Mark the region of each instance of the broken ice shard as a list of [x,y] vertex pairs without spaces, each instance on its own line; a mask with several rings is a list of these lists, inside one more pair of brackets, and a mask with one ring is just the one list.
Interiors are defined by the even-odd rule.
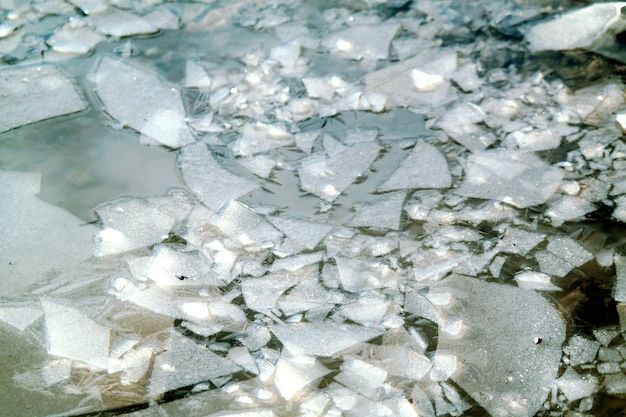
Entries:
[[251,156],[268,151],[272,149],[288,145],[293,144],[294,140],[292,136],[283,126],[276,124],[269,124],[258,122],[254,123],[249,123],[244,126],[241,136],[233,143],[233,151],[236,155],[243,156]]
[[180,93],[177,89],[161,80],[153,71],[130,63],[125,60],[104,55],[100,60],[90,78],[95,86],[96,92],[103,104],[106,112],[112,117],[120,122],[122,126],[127,126],[140,132],[142,136],[142,143],[163,145],[168,147],[177,148],[195,141],[185,120],[186,115]]
[[354,145],[329,157],[324,154],[317,154],[303,159],[298,172],[300,179],[301,188],[316,195],[329,202],[333,201],[344,191],[361,175],[366,171],[378,155],[380,148],[375,142],[367,142]]
[[119,38],[128,36],[154,33],[160,30],[141,17],[131,13],[120,10],[111,10],[92,16],[91,21],[98,31],[104,34],[114,36]]
[[315,357],[303,355],[289,357],[283,354],[277,364],[274,383],[282,397],[289,400],[301,393],[305,388],[331,371],[320,363]]
[[145,275],[150,279],[156,282],[159,286],[170,287],[195,287],[218,286],[223,283],[212,269],[212,262],[198,251],[188,251],[178,250],[178,248],[166,245],[160,245],[155,248],[155,252],[148,265]]
[[17,295],[39,280],[56,276],[60,273],[75,271],[80,263],[88,259],[94,251],[93,236],[97,229],[91,225],[85,225],[84,222],[62,209],[45,202],[36,197],[40,190],[41,174],[31,173],[22,173],[0,170],[0,228],[2,235],[0,242],[0,262],[3,266],[0,270],[0,295]]
[[309,355],[331,357],[350,349],[360,344],[370,340],[382,334],[382,330],[369,328],[357,325],[325,323],[319,322],[312,322],[310,323],[299,323],[283,325],[275,325],[271,326],[271,330],[289,352],[293,355]]
[[185,146],[180,152],[178,161],[185,183],[200,200],[204,204],[214,212],[218,211],[222,204],[228,200],[238,198],[260,187],[259,183],[234,174],[222,167],[213,156],[207,145],[201,143]]
[[282,233],[277,230],[260,215],[256,213],[253,209],[238,201],[231,200],[223,206],[213,218],[211,223],[216,226],[225,234],[239,244],[244,246],[248,245],[257,244],[263,245],[275,242],[282,237]]
[[432,145],[423,141],[418,141],[410,154],[401,164],[391,176],[379,187],[379,191],[385,191],[403,189],[432,188],[446,188],[451,186],[451,177],[447,162],[443,155]]
[[95,369],[104,370],[108,369],[108,363],[110,344],[110,329],[93,321],[83,313],[59,300],[40,299],[45,315],[48,354],[83,362]]
[[400,229],[400,223],[402,211],[402,206],[406,196],[406,192],[396,192],[385,196],[371,203],[357,203],[354,205],[356,213],[349,223],[350,226],[383,228],[394,230]]
[[332,228],[331,225],[317,223],[284,216],[270,217],[267,219],[277,228],[287,236],[310,250],[314,249],[325,236],[329,233]]
[[155,359],[148,389],[148,396],[152,398],[157,397],[167,392],[202,382],[214,378],[231,374],[242,369],[231,361],[221,357],[209,350],[205,345],[199,344],[190,339],[171,330],[168,338],[162,342]]
[[103,228],[96,236],[97,247],[95,252],[95,256],[105,256],[122,253],[146,247],[161,242],[168,235],[175,223],[175,219],[146,201],[138,198],[128,197],[102,204],[94,209],[102,222]]
[[41,65],[17,66],[4,67],[0,72],[0,128],[0,133],[28,124],[55,117],[80,111],[88,107],[70,78],[60,70],[57,66],[49,64]]
[[0,320],[21,331],[25,330],[29,326],[40,318],[43,314],[41,310],[31,305],[24,303],[18,304],[9,304],[0,306]]
[[519,208],[524,208],[544,203],[560,186],[563,175],[562,171],[549,165],[533,154],[525,152],[499,149],[480,152],[470,155],[465,170],[466,178],[456,192],[462,196],[502,201]]
[[[505,285],[485,282],[478,279],[453,275],[432,285],[429,294],[436,294],[442,297],[449,295],[450,302],[437,305],[447,326],[440,325],[437,352],[444,352],[457,358],[458,366],[451,376],[452,380],[494,417],[503,416],[531,417],[539,410],[554,385],[562,354],[561,347],[565,339],[565,323],[556,309],[544,298],[536,292]],[[456,322],[458,326],[449,326]]]
[[[332,34],[323,41],[323,46],[329,49],[331,53],[335,54],[341,57],[358,60],[365,59],[380,60],[387,59],[389,52],[389,48],[391,41],[399,30],[401,26],[397,21],[389,21],[384,23],[376,25],[355,25],[337,33]],[[376,33],[376,36],[372,37],[371,33]]]

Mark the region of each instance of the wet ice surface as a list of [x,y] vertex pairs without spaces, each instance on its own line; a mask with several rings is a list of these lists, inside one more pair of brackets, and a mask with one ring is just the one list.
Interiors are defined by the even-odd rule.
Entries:
[[[12,403],[11,416],[92,415],[106,409],[112,415],[147,416],[524,416],[607,415],[605,398],[625,394],[626,267],[622,251],[625,196],[624,102],[618,67],[594,54],[578,51],[550,55],[549,50],[586,49],[618,58],[622,3],[595,4],[578,10],[500,0],[477,4],[432,1],[336,3],[276,2],[116,2],[84,0],[2,6],[0,87],[6,110],[0,117],[0,265],[0,404]],[[43,140],[38,163],[17,162],[14,144],[36,147],[32,136],[58,136],[68,154],[86,161],[80,169],[48,152]],[[120,146],[112,158],[89,159],[118,140],[151,146],[138,154]],[[156,150],[179,172],[179,183],[152,165]],[[161,188],[108,186],[114,177],[159,183]],[[107,145],[88,153],[76,145],[83,136],[95,136]],[[61,196],[92,188],[92,196],[70,204]],[[137,169],[122,168],[128,158]],[[95,169],[116,173],[102,177]]]

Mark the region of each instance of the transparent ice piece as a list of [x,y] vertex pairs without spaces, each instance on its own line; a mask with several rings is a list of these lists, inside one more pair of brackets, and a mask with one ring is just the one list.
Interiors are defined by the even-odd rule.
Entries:
[[108,366],[109,354],[111,339],[111,329],[95,322],[80,311],[67,305],[63,301],[41,298],[41,302],[45,316],[47,343],[47,349],[49,354],[83,362],[96,370],[106,370]]
[[293,136],[287,131],[285,127],[279,124],[269,124],[258,122],[244,125],[241,136],[233,143],[233,151],[235,155],[244,156],[251,156],[271,150],[279,147],[283,147],[294,143]]
[[39,280],[55,277],[62,273],[73,273],[81,263],[91,257],[94,249],[93,238],[97,228],[74,216],[62,209],[40,200],[36,196],[40,191],[40,174],[15,172],[0,170],[0,228],[2,235],[0,242],[0,262],[3,266],[0,270],[0,295],[17,295]]
[[357,303],[345,304],[339,309],[339,314],[356,323],[372,327],[379,326],[385,316],[388,312],[390,305],[390,301],[374,299],[368,299],[361,297]]
[[278,300],[285,291],[297,283],[296,277],[286,277],[280,276],[264,278],[250,278],[242,282],[241,289],[246,306],[253,310],[261,312],[268,312],[275,307]]
[[327,201],[332,202],[360,176],[368,169],[379,153],[380,148],[375,142],[357,144],[331,157],[327,157],[319,154],[309,157],[302,161],[298,172],[301,188],[318,196]]
[[478,279],[459,276],[451,276],[431,286],[431,292],[446,292],[453,295],[453,302],[438,307],[447,322],[461,322],[461,331],[454,334],[442,330],[441,324],[436,352],[448,352],[459,359],[459,367],[451,376],[453,381],[493,416],[533,416],[542,405],[555,382],[562,354],[561,346],[565,338],[565,323],[556,309],[545,299],[534,291],[521,289],[505,285],[485,282]]
[[282,233],[277,230],[268,222],[251,208],[244,204],[236,200],[231,200],[221,208],[212,220],[212,224],[219,228],[222,232],[239,244],[245,246],[254,244],[259,245],[270,244],[274,243],[282,237]]
[[185,119],[186,115],[179,90],[167,84],[152,70],[133,64],[126,60],[104,55],[99,61],[89,78],[95,86],[96,92],[103,104],[105,111],[124,126],[130,127],[142,133],[142,143],[164,145],[174,149],[193,142],[193,137]]
[[251,172],[256,175],[262,178],[268,178],[275,166],[279,165],[279,162],[265,155],[257,155],[252,157],[246,158],[241,158],[236,161],[243,166]]
[[204,68],[198,63],[192,60],[188,60],[186,66],[186,74],[184,84],[185,87],[190,88],[195,88],[202,89],[210,87],[211,81]]
[[[109,9],[111,10],[91,16],[91,22],[99,32],[119,38],[136,35],[144,35],[158,32],[159,28],[154,26],[140,16],[121,10]],[[118,76],[122,75],[121,71]]]
[[524,271],[515,275],[514,279],[518,284],[519,287],[525,289],[531,289],[545,291],[561,291],[561,288],[551,283],[551,277],[548,275],[543,273],[531,271]]
[[165,287],[199,287],[218,286],[224,283],[213,270],[211,260],[207,258],[197,251],[183,251],[171,246],[161,244],[157,246],[145,272],[145,276],[154,281],[157,285]]
[[120,381],[122,385],[128,385],[135,384],[142,380],[147,374],[152,363],[153,351],[147,347],[140,347],[131,350],[125,353],[122,359],[124,368],[121,376],[120,377]]
[[333,379],[336,381],[370,399],[375,401],[379,400],[383,391],[382,385],[386,382],[388,374],[385,370],[379,367],[363,361],[359,359],[347,359],[341,366],[341,372]]
[[371,203],[356,203],[354,206],[356,213],[349,223],[349,226],[382,228],[386,229],[397,230],[400,228],[400,223],[402,211],[402,206],[406,196],[406,192],[396,192],[384,196]]
[[72,366],[72,361],[68,359],[58,359],[49,361],[42,367],[41,371],[41,375],[45,386],[48,387],[58,383],[69,379],[71,374]]
[[[392,21],[376,25],[356,25],[330,35],[322,41],[323,46],[328,49],[331,53],[341,57],[357,60],[365,59],[372,60],[383,60],[388,58],[390,43],[401,27],[399,23]],[[377,33],[375,37],[370,36],[373,33]]]
[[572,239],[567,237],[557,236],[552,236],[548,238],[547,251],[538,252],[535,256],[539,264],[540,270],[546,274],[553,275],[560,277],[564,276],[575,267],[579,267],[593,259],[593,255]]
[[293,256],[285,258],[275,260],[269,270],[272,272],[279,271],[284,271],[295,272],[309,265],[316,264],[322,261],[324,253],[322,252],[315,252],[313,253],[305,254]]
[[325,375],[331,372],[330,370],[317,361],[315,357],[303,355],[289,357],[283,354],[279,360],[276,369],[274,384],[283,398],[289,401],[300,393],[306,388]]
[[259,183],[255,182],[234,174],[222,167],[214,157],[206,145],[202,143],[198,143],[186,146],[181,149],[178,162],[184,179],[187,185],[200,200],[204,204],[215,213],[227,200],[240,197],[260,187]]
[[299,132],[294,135],[296,146],[301,150],[306,153],[310,153],[316,140],[320,137],[320,131],[308,131],[306,132]]
[[0,106],[3,110],[0,114],[0,133],[28,124],[63,115],[78,112],[86,108],[87,106],[71,79],[56,66],[51,64],[41,64],[32,66],[6,66],[0,70]]
[[221,357],[211,351],[201,344],[197,343],[191,339],[171,331],[168,338],[162,342],[162,346],[155,357],[147,393],[148,397],[155,398],[167,392],[211,379],[231,374],[242,369],[231,361]]
[[465,172],[466,176],[462,184],[456,192],[463,196],[501,201],[519,208],[524,208],[544,203],[560,186],[564,174],[558,169],[552,167],[531,153],[499,149],[484,151],[470,155]]
[[389,375],[410,379],[417,381],[422,380],[432,367],[432,363],[427,357],[408,348],[403,346],[384,345],[372,347],[374,354],[374,363],[387,371]]
[[97,234],[95,256],[107,256],[131,251],[159,243],[168,236],[175,223],[175,219],[144,200],[132,197],[127,197],[100,205],[94,209],[102,223],[102,230]]
[[309,323],[298,323],[283,325],[272,325],[271,330],[289,352],[294,355],[310,355],[328,357],[333,357],[341,353],[353,348],[382,334],[382,330],[364,327],[357,325],[325,323],[321,322],[313,322]]

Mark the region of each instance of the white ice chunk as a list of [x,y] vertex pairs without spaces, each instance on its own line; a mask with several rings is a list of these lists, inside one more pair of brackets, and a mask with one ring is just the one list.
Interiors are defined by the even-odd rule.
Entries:
[[244,125],[241,135],[233,144],[233,151],[235,155],[244,156],[251,156],[260,153],[266,152],[273,149],[293,144],[294,142],[293,136],[287,131],[285,127],[279,124],[269,124],[257,122]]
[[281,238],[283,235],[261,216],[248,206],[236,200],[231,200],[222,207],[212,220],[212,224],[219,228],[222,232],[239,244],[245,246],[255,244],[259,245],[270,244]]
[[241,286],[241,290],[247,307],[253,310],[261,312],[268,312],[275,307],[278,300],[285,291],[297,283],[296,277],[284,276],[278,276],[263,278],[250,278],[242,282]]
[[80,311],[60,301],[43,298],[41,302],[45,314],[47,345],[47,349],[49,354],[83,362],[96,370],[106,370],[108,366],[109,352],[111,340],[111,329],[95,322]]
[[303,254],[280,259],[275,260],[269,270],[272,272],[279,271],[285,271],[294,272],[299,270],[309,265],[316,264],[322,261],[324,253],[322,252],[315,252],[313,253]]
[[616,272],[616,282],[612,291],[613,298],[618,302],[622,303],[626,302],[626,256],[615,254],[614,257],[614,261]]
[[244,410],[222,411],[218,412],[207,415],[204,417],[277,417],[273,411],[269,409],[254,409],[252,410]]
[[49,64],[29,66],[6,66],[0,70],[0,117],[0,132],[11,130],[20,126],[63,115],[78,112],[86,108],[86,104],[71,79],[56,66]]
[[564,276],[575,267],[579,267],[593,259],[593,255],[572,239],[567,237],[557,236],[552,236],[548,238],[547,251],[538,252],[535,256],[539,264],[541,271],[547,274],[560,277]]
[[289,352],[294,355],[312,355],[317,356],[332,357],[357,346],[382,334],[382,330],[369,328],[357,325],[325,323],[321,322],[313,322],[311,323],[297,323],[285,325],[272,325],[271,330]]
[[178,15],[177,15],[164,4],[162,4],[147,14],[143,16],[144,20],[150,24],[160,29],[170,29],[177,30],[180,26],[180,19]]
[[314,155],[303,160],[298,171],[300,179],[301,188],[318,196],[327,201],[332,202],[360,176],[368,169],[379,153],[380,148],[374,141],[355,145],[329,158],[322,155]]
[[312,222],[284,216],[278,217],[269,217],[268,219],[271,223],[288,237],[293,239],[308,249],[313,250],[325,236],[329,233],[332,228],[331,225]]
[[559,389],[565,396],[569,402],[575,401],[586,397],[590,397],[594,392],[598,384],[598,379],[591,375],[579,375],[573,368],[568,367],[565,371],[562,376],[557,379],[557,385]]
[[240,197],[260,187],[258,183],[234,174],[222,167],[214,157],[206,145],[202,143],[189,145],[181,149],[178,162],[184,179],[187,185],[203,204],[215,212],[228,200]]
[[567,12],[551,20],[539,22],[526,30],[525,36],[530,44],[530,48],[535,51],[552,50],[566,50],[582,48],[597,48],[610,41],[606,39],[626,29],[626,22],[623,18],[621,12],[622,7],[626,6],[624,2],[594,4],[580,9]]
[[483,122],[486,116],[485,112],[477,106],[470,103],[465,103],[461,102],[448,109],[438,121],[437,126],[444,130],[447,135],[473,152],[478,152],[483,150],[495,142],[495,137],[489,131],[482,127],[479,123]]
[[135,349],[132,349],[124,354],[123,359],[123,364],[124,368],[121,376],[120,377],[120,381],[122,385],[129,385],[137,383],[143,379],[148,373],[154,355],[152,349],[145,347],[140,347]]
[[383,384],[387,381],[388,372],[379,367],[363,361],[359,359],[347,359],[341,366],[341,372],[333,379],[336,381],[349,388],[374,401],[378,401],[383,391]]
[[97,245],[95,253],[96,256],[105,256],[122,253],[146,247],[160,242],[167,237],[175,222],[174,218],[158,209],[144,200],[132,197],[127,197],[100,205],[94,209],[102,221],[103,229],[97,234],[96,241]]
[[211,81],[204,68],[198,63],[192,60],[188,60],[186,66],[186,73],[185,77],[184,86],[188,88],[195,88],[202,89],[210,87]]
[[360,259],[336,256],[335,259],[338,269],[340,282],[344,290],[351,292],[358,292],[366,288],[379,286],[379,279],[368,261]]
[[9,304],[0,306],[0,320],[20,331],[24,330],[33,323],[37,321],[43,314],[41,310],[29,304]]
[[325,78],[315,77],[304,77],[302,81],[307,91],[308,97],[317,98],[321,98],[328,101],[332,99],[336,89],[331,83],[329,79]]
[[514,279],[517,282],[519,287],[525,289],[531,289],[545,291],[561,291],[561,288],[551,283],[551,277],[548,275],[540,272],[528,271],[524,271],[515,275]]
[[340,314],[353,322],[364,325],[374,327],[380,324],[385,316],[388,312],[390,305],[390,301],[375,299],[368,299],[363,297],[358,300],[358,303],[344,304],[339,310]]
[[162,342],[162,347],[157,353],[152,370],[147,396],[152,398],[157,397],[167,392],[211,379],[231,374],[242,369],[231,361],[223,358],[214,353],[201,344],[196,343],[191,339],[171,331],[168,339]]
[[535,130],[527,131],[523,129],[511,133],[509,137],[516,145],[519,149],[527,151],[539,151],[557,148],[560,144],[562,136],[550,130]]
[[[401,26],[398,22],[390,21],[376,25],[356,25],[330,35],[322,41],[323,46],[328,49],[331,53],[345,58],[359,60],[363,59],[374,60],[383,60],[388,58],[391,40],[395,37]],[[373,32],[377,36],[371,36]]]
[[39,280],[54,277],[61,273],[76,271],[81,263],[91,256],[94,248],[93,237],[97,228],[84,222],[62,209],[38,199],[35,195],[39,193],[41,176],[34,173],[22,173],[0,170],[0,228],[2,236],[0,243],[0,295],[17,295]]
[[[124,11],[116,9],[110,9],[109,11],[91,16],[91,21],[98,31],[106,35],[110,35],[118,38],[137,35],[156,33],[159,29],[141,17],[137,15]],[[121,70],[118,76],[122,75]]]
[[446,81],[444,77],[438,74],[433,74],[422,71],[417,69],[414,69],[409,73],[415,89],[420,92],[425,91],[431,91],[436,89],[445,84]]
[[569,364],[572,366],[577,366],[579,365],[593,363],[600,347],[601,343],[597,341],[588,339],[580,335],[575,335],[570,338],[566,347],[564,350],[569,356]]
[[70,3],[79,8],[86,15],[103,12],[107,9],[107,5],[105,1],[101,0],[71,0]]
[[531,250],[545,239],[545,235],[540,233],[532,232],[517,228],[509,227],[506,230],[502,238],[496,247],[499,251],[506,253],[518,254],[524,256]]
[[430,370],[432,366],[431,362],[427,357],[404,346],[383,345],[372,347],[374,354],[374,363],[387,371],[389,375],[398,376],[404,378],[420,381]]
[[580,220],[586,214],[596,210],[595,206],[577,197],[571,196],[563,196],[556,201],[549,207],[545,213],[551,220],[553,226],[557,227],[561,226],[564,222]]
[[450,353],[459,359],[459,368],[452,376],[453,381],[493,416],[517,416],[530,417],[536,414],[554,385],[562,356],[561,346],[565,338],[565,324],[560,314],[548,301],[536,292],[505,285],[485,282],[478,279],[459,276],[452,276],[430,286],[458,295],[458,300],[439,308],[448,322],[460,321],[465,324],[462,333],[450,334],[444,330],[439,332],[437,351]]
[[426,188],[446,188],[451,186],[451,177],[446,159],[434,146],[423,141],[418,141],[409,155],[386,181],[379,187],[379,191],[385,191],[401,189]]
[[288,401],[301,394],[303,390],[325,375],[331,372],[330,370],[317,361],[316,357],[301,355],[292,357],[288,357],[283,354],[277,364],[274,383],[282,397]]
[[95,69],[90,76],[90,80],[94,83],[98,97],[102,100],[105,111],[124,126],[128,126],[142,133],[142,143],[162,145],[175,148],[191,143],[194,139],[185,120],[186,115],[179,90],[167,84],[152,70],[130,63],[126,60],[120,59],[105,55],[99,61]]
[[367,203],[355,203],[354,208],[356,213],[347,225],[358,227],[368,227],[381,228],[395,230],[399,230],[403,203],[406,197],[406,192],[396,192],[384,196],[373,202]]
[[308,131],[306,132],[299,132],[294,135],[296,146],[301,150],[306,153],[310,153],[316,140],[320,137],[320,131]]
[[279,163],[279,162],[265,155],[256,155],[256,156],[245,158],[240,158],[236,161],[254,174],[262,178],[268,178],[273,170]]
[[55,52],[73,54],[87,54],[98,44],[106,39],[104,35],[92,31],[92,29],[84,26],[75,26],[70,23],[66,25],[61,29],[54,32],[54,33],[46,42],[52,47]]
[[164,245],[157,246],[145,272],[145,276],[154,281],[157,285],[165,287],[195,287],[218,286],[224,283],[213,270],[211,260],[207,258],[197,251],[182,251],[170,246]]
[[498,149],[484,151],[470,155],[465,172],[466,176],[457,193],[463,196],[503,201],[519,208],[524,208],[544,203],[560,186],[563,175],[562,171],[549,165],[531,153]]
[[228,354],[228,358],[241,367],[245,370],[255,375],[259,375],[259,369],[257,364],[254,358],[246,347],[240,346],[242,347],[235,347],[229,350]]

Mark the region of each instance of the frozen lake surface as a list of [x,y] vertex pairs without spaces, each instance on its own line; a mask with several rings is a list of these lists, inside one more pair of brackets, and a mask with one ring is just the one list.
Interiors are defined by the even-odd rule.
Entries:
[[309,2],[299,0],[166,2],[158,0],[0,0],[0,414],[16,417],[71,416],[197,417],[220,416],[358,417],[363,416],[612,416],[626,408],[626,252],[623,248],[626,217],[626,102],[624,95],[624,3],[572,4],[545,0],[494,0],[482,2],[353,0]]

